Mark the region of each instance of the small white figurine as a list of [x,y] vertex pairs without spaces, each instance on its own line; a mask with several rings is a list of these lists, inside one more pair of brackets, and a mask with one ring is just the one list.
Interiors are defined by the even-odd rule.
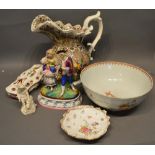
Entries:
[[36,110],[36,105],[33,100],[33,97],[30,95],[29,94],[27,89],[20,81],[17,85],[17,97],[20,103],[21,101],[22,105],[21,110],[22,114],[26,115],[34,113]]

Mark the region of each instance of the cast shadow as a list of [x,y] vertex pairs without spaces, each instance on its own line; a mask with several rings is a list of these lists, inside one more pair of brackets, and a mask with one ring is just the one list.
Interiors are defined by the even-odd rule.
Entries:
[[106,109],[109,115],[122,116],[126,116],[131,115],[131,114],[136,112],[139,108],[139,106],[135,107],[132,109],[120,111],[113,111]]

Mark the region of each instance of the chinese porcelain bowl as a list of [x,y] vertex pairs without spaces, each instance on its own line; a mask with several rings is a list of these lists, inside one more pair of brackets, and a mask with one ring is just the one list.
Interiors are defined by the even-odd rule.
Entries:
[[85,91],[88,96],[93,102],[102,107],[108,109],[115,111],[126,110],[130,109],[138,105],[145,98],[152,88],[153,86],[153,80],[151,76],[144,70],[143,69],[133,65],[122,62],[106,61],[104,62],[100,62],[92,64],[84,68],[81,73],[80,77]]

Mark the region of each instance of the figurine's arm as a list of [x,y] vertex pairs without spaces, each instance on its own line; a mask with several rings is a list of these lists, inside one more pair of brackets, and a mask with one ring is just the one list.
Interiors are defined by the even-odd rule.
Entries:
[[47,56],[43,57],[40,61],[42,64],[46,64],[47,62],[47,57],[45,57]]

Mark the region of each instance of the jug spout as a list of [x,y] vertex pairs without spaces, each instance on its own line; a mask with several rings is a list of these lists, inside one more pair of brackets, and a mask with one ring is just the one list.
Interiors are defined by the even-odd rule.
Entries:
[[93,26],[91,25],[90,24],[91,21],[95,21],[98,23],[99,27],[97,35],[92,43],[89,43],[86,45],[90,46],[87,53],[91,59],[92,57],[92,52],[95,51],[95,47],[99,40],[100,40],[103,30],[103,26],[102,19],[100,16],[100,11],[98,11],[95,15],[89,16],[84,20],[83,26],[79,25],[80,24],[75,25],[71,25],[71,23],[66,23],[66,24],[59,20],[60,21],[54,21],[47,16],[45,15],[40,15],[36,17],[33,21],[31,25],[31,31],[33,32],[37,32],[42,33],[46,35],[53,41],[56,43],[61,43],[64,45],[65,40],[67,40],[67,46],[69,41],[70,39],[71,41],[71,45],[73,40],[74,41],[78,40],[81,42],[83,38],[91,33],[93,29]]

